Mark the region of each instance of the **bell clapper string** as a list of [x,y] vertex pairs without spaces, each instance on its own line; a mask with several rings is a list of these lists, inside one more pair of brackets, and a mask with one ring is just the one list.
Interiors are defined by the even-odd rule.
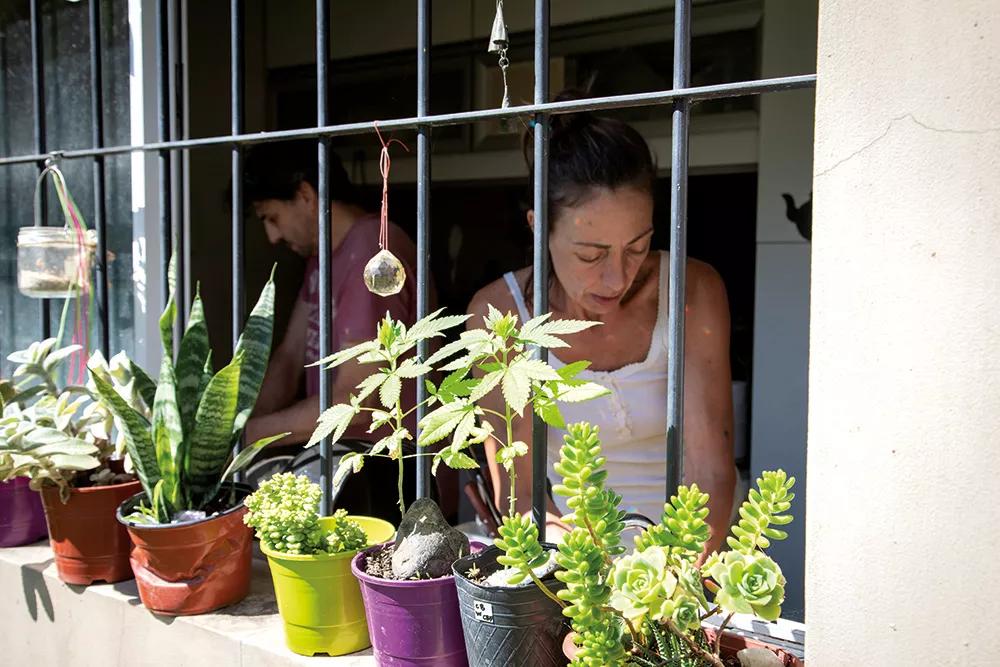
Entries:
[[491,32],[490,41],[488,48],[488,53],[498,53],[498,65],[501,71],[503,89],[502,108],[509,108],[510,102],[507,75],[507,71],[510,63],[507,54],[509,43],[509,37],[503,11],[503,0],[496,0],[496,12]]

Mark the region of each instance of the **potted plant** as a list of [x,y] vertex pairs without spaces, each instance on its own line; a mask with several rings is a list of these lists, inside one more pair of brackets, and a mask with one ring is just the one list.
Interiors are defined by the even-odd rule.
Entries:
[[[17,477],[4,481],[0,481],[0,548],[17,546],[32,543],[47,535],[44,511],[39,494],[30,489],[28,477]],[[20,401],[15,384],[9,379],[0,379],[0,417],[7,412],[7,405],[16,405]],[[0,448],[0,460],[5,456]]]
[[[341,459],[334,483],[350,472],[360,470],[368,456],[383,456],[400,462],[400,507],[403,517],[394,543],[376,546],[357,554],[352,567],[361,584],[375,655],[381,664],[406,665],[467,665],[468,628],[459,634],[461,618],[451,566],[456,559],[474,551],[464,535],[447,524],[433,500],[422,499],[404,509],[401,489],[404,458],[431,455],[427,448],[434,447],[432,473],[441,463],[454,468],[475,468],[479,464],[465,451],[474,444],[483,443],[494,429],[481,418],[488,412],[476,403],[498,386],[510,396],[506,414],[509,437],[513,416],[530,404],[552,422],[561,425],[556,400],[583,400],[603,394],[603,388],[574,379],[586,364],[574,364],[559,372],[532,358],[527,345],[563,345],[555,336],[582,330],[593,323],[561,321],[547,322],[548,316],[534,319],[518,331],[516,317],[491,310],[485,328],[467,331],[423,360],[410,356],[418,341],[441,336],[443,331],[465,322],[469,316],[442,317],[439,310],[408,328],[388,317],[380,324],[377,338],[320,360],[332,367],[351,361],[380,367],[358,385],[358,393],[347,403],[333,406],[321,415],[310,445],[329,435],[335,443],[359,413],[367,413],[371,420],[370,433],[384,427],[388,432],[365,453],[350,452]],[[428,378],[426,406],[436,408],[421,420],[416,452],[410,453],[413,438],[404,425],[405,418],[417,407],[402,408],[402,380],[427,375],[437,370],[450,373],[437,386]],[[500,457],[513,475],[513,457],[526,452],[526,445],[507,438]],[[558,653],[561,629],[550,642]],[[470,376],[475,367],[486,373],[481,379]],[[366,405],[377,392],[378,408]],[[563,626],[555,606],[556,626]],[[472,664],[485,664],[472,655]],[[537,598],[537,591],[523,589]]]
[[[443,404],[423,419],[420,445],[430,445],[451,435],[452,442],[434,456],[452,466],[469,467],[476,465],[463,450],[491,435],[499,442],[497,458],[511,478],[508,511],[494,546],[456,561],[453,566],[469,660],[478,666],[518,664],[545,665],[562,664],[560,645],[569,628],[562,617],[559,602],[551,590],[559,584],[551,578],[555,545],[537,543],[537,529],[530,519],[515,512],[515,459],[527,453],[527,444],[513,439],[513,419],[535,412],[552,428],[565,428],[558,402],[581,402],[607,394],[605,387],[576,378],[589,364],[585,362],[572,363],[558,370],[536,358],[532,348],[566,347],[559,336],[573,334],[599,323],[573,320],[550,320],[550,313],[530,320],[519,327],[516,315],[502,314],[490,305],[484,328],[466,331],[456,343],[441,350],[441,358],[462,354],[442,369],[452,370],[451,383],[468,382],[468,391],[444,391],[445,384],[431,395]],[[505,539],[525,531],[534,533],[533,552],[520,554],[531,562],[530,569],[511,568],[516,562],[501,552]],[[502,414],[481,406],[477,403],[499,387],[505,403]],[[475,420],[486,413],[502,421],[504,433],[495,433],[488,421],[476,428]],[[465,380],[475,368],[482,374],[481,380]],[[532,581],[549,584],[532,587]]]
[[247,508],[242,503],[250,488],[229,482],[231,475],[249,464],[260,449],[285,435],[270,436],[248,446],[235,457],[231,456],[255,403],[269,356],[272,331],[274,283],[271,274],[236,345],[231,362],[213,375],[203,304],[196,294],[175,361],[173,334],[177,308],[172,294],[160,321],[163,356],[158,380],[145,389],[152,408],[149,420],[127,403],[99,373],[91,373],[101,400],[117,419],[143,490],[118,506],[117,518],[127,529],[133,544],[131,562],[143,604],[153,612],[175,615],[204,613],[242,600],[249,588],[252,534],[242,520]]
[[416,407],[403,408],[403,381],[430,373],[437,354],[422,362],[411,354],[419,341],[441,336],[443,331],[463,323],[468,316],[441,316],[440,310],[408,327],[387,317],[380,323],[377,338],[319,361],[333,367],[349,362],[379,365],[376,371],[358,385],[358,391],[347,404],[334,405],[322,414],[309,445],[329,435],[336,443],[357,414],[366,413],[371,421],[370,433],[380,429],[384,435],[365,453],[351,452],[343,456],[334,479],[334,485],[353,471],[360,471],[368,457],[387,457],[399,462],[398,493],[401,521],[395,541],[362,551],[351,562],[352,571],[360,584],[373,651],[379,664],[467,666],[465,646],[459,627],[458,605],[450,565],[455,559],[470,552],[469,540],[464,534],[448,525],[435,502],[420,498],[408,508],[403,505],[403,459],[428,454],[415,451],[413,437],[403,422]]
[[393,526],[384,520],[371,517],[349,517],[344,509],[328,517],[318,517],[321,488],[306,477],[285,473],[268,478],[244,501],[249,510],[243,520],[256,531],[262,551],[267,557],[288,647],[295,653],[310,656],[322,652],[332,656],[350,653],[369,647],[370,641],[359,584],[350,571],[351,560],[360,549],[390,539],[394,532]]
[[[135,493],[139,487],[133,476],[125,472],[122,461],[114,458],[116,451],[108,436],[112,430],[112,418],[94,398],[88,386],[62,385],[60,375],[62,363],[81,348],[77,345],[57,347],[57,339],[51,338],[9,355],[8,359],[18,364],[14,372],[15,385],[9,386],[0,424],[0,479],[40,491],[55,561],[60,578],[68,583],[85,585],[98,581],[115,582],[133,577],[128,560],[129,543],[127,535],[114,519],[115,508],[125,498]],[[119,384],[130,381],[128,369],[115,367]],[[110,372],[102,357],[97,353],[93,362]]]
[[[776,650],[763,651],[768,662],[751,662],[742,654],[736,663],[724,661],[737,656],[724,654],[726,625],[735,613],[748,614],[766,622],[779,618],[785,582],[779,566],[762,551],[787,535],[777,527],[789,523],[793,481],[782,471],[765,471],[740,509],[741,518],[728,539],[729,550],[711,554],[700,568],[697,564],[709,536],[707,496],[694,485],[681,487],[665,506],[660,522],[644,530],[635,539],[635,552],[626,555],[621,539],[624,515],[619,508],[621,497],[604,485],[606,474],[597,429],[583,423],[570,425],[556,470],[564,479],[553,491],[567,497],[572,513],[565,518],[574,527],[560,542],[556,578],[566,586],[555,592],[575,630],[563,647],[572,665],[724,667],[729,664],[801,664]],[[507,531],[502,545],[507,563],[527,573],[539,548],[536,533]],[[719,613],[725,617],[718,629],[706,633],[702,621]]]

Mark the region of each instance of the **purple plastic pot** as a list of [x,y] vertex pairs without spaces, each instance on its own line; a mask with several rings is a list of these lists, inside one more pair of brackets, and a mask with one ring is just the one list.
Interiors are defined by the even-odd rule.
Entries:
[[352,561],[352,572],[359,581],[374,655],[380,666],[426,667],[464,667],[468,665],[454,577],[448,576],[437,579],[413,581],[399,581],[376,578],[365,573],[365,566],[368,555],[393,546],[389,543],[370,548],[357,554]]
[[41,501],[40,494],[30,489],[28,478],[18,477],[6,482],[0,482],[0,547],[12,547],[36,542],[47,535],[47,530],[44,512]]

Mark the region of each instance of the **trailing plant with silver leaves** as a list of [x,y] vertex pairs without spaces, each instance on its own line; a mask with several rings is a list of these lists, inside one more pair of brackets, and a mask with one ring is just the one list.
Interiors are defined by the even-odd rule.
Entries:
[[[68,501],[71,486],[103,485],[124,481],[132,477],[111,470],[107,463],[116,450],[110,443],[113,422],[110,414],[94,398],[89,386],[63,384],[62,366],[70,356],[81,349],[79,345],[57,347],[57,338],[31,343],[29,348],[12,353],[7,359],[17,364],[11,380],[0,381],[0,482],[21,476],[30,478],[31,487],[38,490],[44,485],[57,485],[63,502]],[[94,359],[103,364],[103,358],[97,353]]]
[[320,487],[304,476],[297,476],[291,473],[276,474],[260,484],[259,489],[245,499],[244,503],[250,509],[244,517],[244,523],[254,528],[263,545],[273,551],[297,555],[328,553],[332,554],[359,550],[367,546],[367,535],[358,523],[347,516],[346,510],[337,510],[332,517],[332,527],[323,527],[319,521],[319,504],[322,493]]
[[[557,578],[567,586],[556,594],[566,604],[562,612],[572,621],[577,649],[572,665],[589,667],[625,665],[699,667],[723,667],[718,640],[710,645],[700,625],[704,619],[719,612],[728,614],[719,631],[720,637],[733,613],[752,614],[767,621],[779,618],[785,581],[777,564],[762,551],[774,540],[784,539],[786,533],[771,526],[788,524],[794,478],[788,478],[783,471],[764,472],[740,510],[741,519],[728,543],[732,550],[710,555],[702,567],[697,566],[709,536],[707,497],[696,485],[682,486],[666,505],[659,523],[648,528],[635,538],[635,552],[626,556],[621,541],[624,514],[620,510],[621,497],[605,487],[607,474],[596,427],[583,423],[569,425],[556,470],[564,479],[552,491],[567,498],[571,512],[564,519],[574,527],[559,543]],[[539,548],[536,531],[522,530],[506,535],[502,546],[515,554],[534,554]]]
[[[168,523],[182,512],[202,510],[217,497],[224,481],[250,463],[259,450],[287,434],[271,436],[250,444],[234,457],[230,455],[254,407],[268,361],[272,337],[274,292],[273,273],[265,286],[234,349],[231,362],[215,374],[213,370],[203,303],[197,293],[175,359],[173,333],[177,312],[174,275],[175,263],[172,259],[169,273],[170,299],[159,321],[163,353],[159,376],[155,386],[143,379],[136,384],[144,402],[152,407],[149,419],[125,399],[99,370],[91,366],[91,376],[102,403],[115,416],[123,434],[126,447],[147,498],[130,519],[147,523]],[[135,377],[149,378],[143,372]]]

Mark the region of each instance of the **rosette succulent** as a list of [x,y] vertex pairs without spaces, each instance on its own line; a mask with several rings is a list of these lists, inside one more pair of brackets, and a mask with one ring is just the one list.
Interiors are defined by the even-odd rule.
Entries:
[[674,607],[673,596],[678,584],[677,578],[667,567],[669,559],[665,547],[650,547],[644,551],[625,556],[616,561],[611,573],[611,588],[610,605],[621,613],[627,620],[636,623],[647,618],[658,621],[671,617]]
[[728,551],[720,556],[716,555],[706,563],[704,570],[719,586],[715,599],[720,608],[727,613],[738,613],[753,614],[765,620],[772,621],[779,617],[784,596],[785,579],[777,563],[765,554],[758,552],[747,555],[736,551]]
[[320,487],[304,476],[297,476],[291,473],[275,475],[261,483],[260,488],[244,500],[249,510],[243,519],[247,525],[253,527],[264,546],[273,551],[298,555],[355,551],[367,546],[367,536],[358,523],[348,518],[345,510],[338,510],[333,516],[332,526],[324,526],[320,524],[318,513],[320,499],[322,494]]
[[[557,578],[567,585],[557,596],[567,603],[562,612],[572,621],[576,651],[572,667],[620,667],[627,664],[645,667],[723,667],[718,644],[710,644],[701,628],[702,619],[718,612],[752,614],[769,621],[779,617],[785,582],[778,565],[761,550],[786,536],[774,526],[788,524],[793,480],[782,471],[764,472],[740,510],[741,520],[729,541],[730,551],[711,555],[703,567],[696,566],[709,538],[707,496],[695,484],[680,487],[665,505],[660,521],[636,536],[634,553],[624,555],[621,543],[624,515],[619,508],[621,498],[605,486],[606,475],[597,429],[586,423],[570,425],[556,470],[564,479],[552,491],[567,498],[571,513],[563,518],[574,527],[559,543]],[[534,553],[522,543],[537,535],[521,527],[517,553]],[[714,594],[714,604],[709,602],[705,589]]]

